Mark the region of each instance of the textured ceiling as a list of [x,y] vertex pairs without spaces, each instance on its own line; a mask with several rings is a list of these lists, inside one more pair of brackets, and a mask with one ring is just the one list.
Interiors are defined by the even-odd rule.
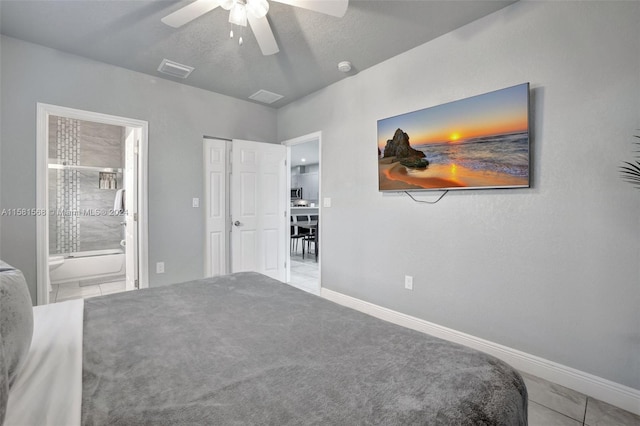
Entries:
[[[344,18],[337,18],[271,1],[268,18],[281,51],[273,56],[263,56],[249,27],[244,31],[244,44],[240,46],[229,38],[228,12],[219,7],[177,30],[165,25],[159,19],[189,3],[193,0],[169,1],[84,0],[66,1],[2,0],[0,4],[0,30],[2,34],[118,66],[246,100],[252,94],[261,89],[281,94],[285,97],[271,105],[277,108],[480,18],[514,2],[494,0],[445,0],[351,0]],[[164,76],[156,70],[164,57],[194,67],[195,71],[185,80]],[[337,63],[344,60],[352,61],[353,69],[347,75],[337,71]]]

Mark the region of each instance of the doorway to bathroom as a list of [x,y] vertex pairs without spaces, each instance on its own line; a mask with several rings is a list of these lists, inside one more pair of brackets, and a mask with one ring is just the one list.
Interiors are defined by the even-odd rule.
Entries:
[[37,216],[37,301],[38,305],[75,298],[85,298],[148,287],[146,215],[147,197],[147,123],[143,121],[38,103],[37,148],[37,211],[42,213]]

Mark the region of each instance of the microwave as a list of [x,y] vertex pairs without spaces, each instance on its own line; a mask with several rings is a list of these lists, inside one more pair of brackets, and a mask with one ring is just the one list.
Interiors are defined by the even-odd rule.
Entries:
[[291,194],[290,199],[293,200],[298,200],[302,199],[303,195],[302,194],[302,188],[291,188]]

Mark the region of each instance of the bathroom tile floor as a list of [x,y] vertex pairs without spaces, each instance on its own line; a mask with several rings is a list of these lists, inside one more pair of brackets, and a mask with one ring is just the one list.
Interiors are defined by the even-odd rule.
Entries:
[[125,281],[110,281],[89,286],[80,286],[78,282],[74,282],[61,284],[52,284],[52,290],[49,297],[51,303],[60,302],[67,300],[78,299],[83,299],[125,291]]

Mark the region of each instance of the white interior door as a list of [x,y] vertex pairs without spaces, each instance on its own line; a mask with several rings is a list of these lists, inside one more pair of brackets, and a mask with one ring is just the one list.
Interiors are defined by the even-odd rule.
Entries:
[[231,234],[231,258],[232,272],[249,271],[259,272],[281,281],[285,280],[285,264],[287,255],[286,232],[287,218],[286,205],[286,146],[239,140],[232,140],[231,208],[231,220],[233,224]]
[[125,142],[124,198],[125,202],[125,215],[122,219],[125,224],[125,259],[126,281],[126,290],[132,290],[138,288],[138,209],[138,150],[140,134],[138,129],[127,128],[127,134]]
[[227,271],[228,223],[227,200],[227,178],[226,180],[228,158],[227,153],[227,141],[216,139],[205,139],[204,144],[206,209],[205,270],[205,277],[224,275]]

